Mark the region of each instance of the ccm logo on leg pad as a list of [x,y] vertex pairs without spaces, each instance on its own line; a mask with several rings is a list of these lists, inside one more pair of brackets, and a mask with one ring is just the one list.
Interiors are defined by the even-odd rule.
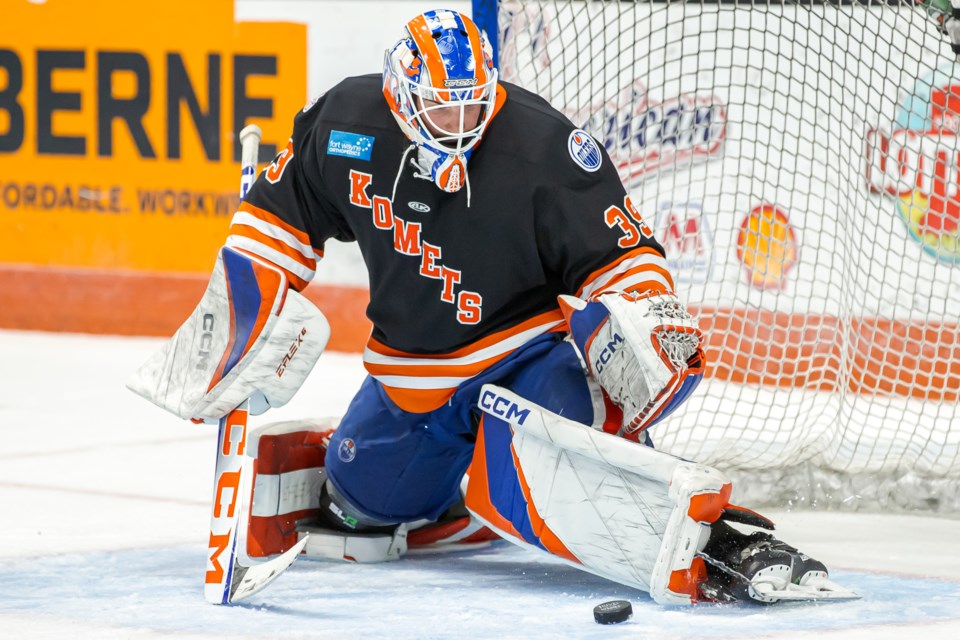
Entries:
[[480,408],[486,412],[501,418],[508,422],[514,423],[522,425],[527,417],[530,413],[530,409],[521,409],[518,404],[507,398],[498,395],[489,389],[486,389],[482,391],[479,403]]

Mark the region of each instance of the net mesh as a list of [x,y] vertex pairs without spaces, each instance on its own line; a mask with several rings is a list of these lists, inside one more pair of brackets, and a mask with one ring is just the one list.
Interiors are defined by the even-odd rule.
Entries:
[[907,2],[768,3],[500,1],[498,42],[502,77],[539,93],[605,145],[640,211],[664,246],[681,295],[708,335],[708,377],[694,396],[652,434],[659,448],[722,468],[733,476],[738,499],[793,505],[862,508],[895,507],[960,512],[960,328],[960,246],[958,240],[960,69],[949,43],[924,9]]

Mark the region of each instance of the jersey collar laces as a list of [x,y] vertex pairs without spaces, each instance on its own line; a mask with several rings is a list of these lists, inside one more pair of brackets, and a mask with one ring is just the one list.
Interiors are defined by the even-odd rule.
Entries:
[[[431,179],[442,191],[457,192],[466,184],[469,205],[470,188],[466,169],[469,158],[494,114],[498,73],[493,65],[489,43],[473,22],[455,11],[441,10],[422,13],[406,24],[404,35],[385,55],[383,92],[389,107],[400,128],[417,148],[417,177]],[[401,172],[406,155],[401,163]]]

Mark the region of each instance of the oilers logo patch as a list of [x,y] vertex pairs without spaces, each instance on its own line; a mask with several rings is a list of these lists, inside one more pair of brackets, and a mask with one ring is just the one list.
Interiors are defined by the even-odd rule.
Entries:
[[600,168],[602,160],[602,155],[598,145],[594,139],[585,131],[581,129],[577,129],[572,132],[568,138],[568,150],[575,163],[588,172],[595,172]]
[[338,455],[341,461],[348,463],[352,461],[356,455],[356,444],[351,438],[345,438],[340,443],[338,449]]

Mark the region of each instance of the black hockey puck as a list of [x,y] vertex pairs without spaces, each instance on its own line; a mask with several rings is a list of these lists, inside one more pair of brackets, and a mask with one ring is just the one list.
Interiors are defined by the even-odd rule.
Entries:
[[600,624],[614,624],[626,621],[631,617],[633,612],[631,602],[624,600],[615,600],[602,603],[598,605],[594,608],[594,617],[596,622]]

